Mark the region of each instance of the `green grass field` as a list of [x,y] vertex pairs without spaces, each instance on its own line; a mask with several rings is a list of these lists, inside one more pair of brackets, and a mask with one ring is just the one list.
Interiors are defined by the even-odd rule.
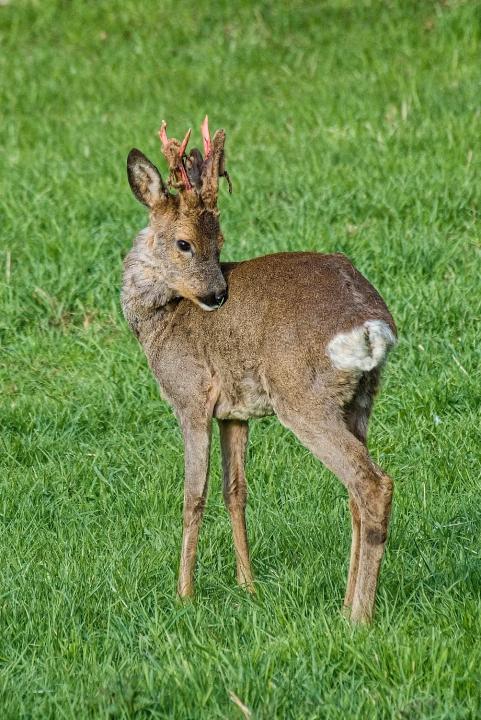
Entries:
[[[481,2],[345,0],[276,2],[32,1],[0,2],[0,442],[2,448],[0,482],[0,718],[96,718],[255,719],[464,719],[481,717],[481,529],[480,398]],[[351,538],[346,491],[274,418],[251,423],[248,523],[258,594],[250,598],[236,587],[229,521],[222,502],[217,431],[214,442],[210,492],[200,543],[195,604],[182,606],[174,599],[181,530],[183,448],[179,429],[119,311],[121,260],[147,217],[128,189],[124,161],[131,146],[139,147],[163,168],[156,131],[163,117],[176,137],[198,125],[207,110],[213,127],[225,126],[233,195],[220,191],[226,259],[236,260],[280,250],[344,251],[383,294],[397,320],[401,340],[388,365],[369,435],[373,457],[396,479],[393,519],[381,580],[374,626],[355,630],[340,615]],[[232,693],[250,710],[241,710]]]

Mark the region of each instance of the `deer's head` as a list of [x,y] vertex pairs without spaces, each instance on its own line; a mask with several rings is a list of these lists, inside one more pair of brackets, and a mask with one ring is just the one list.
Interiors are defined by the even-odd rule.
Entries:
[[[224,152],[225,134],[223,130],[218,130],[211,141],[206,117],[201,127],[204,147],[204,155],[194,147],[187,156],[186,151],[190,135],[190,129],[181,143],[174,139],[168,139],[164,121],[159,132],[163,153],[169,167],[169,179],[165,184],[158,169],[137,148],[130,151],[127,161],[128,180],[135,197],[150,209],[150,239],[147,249],[152,256],[152,267],[162,267],[162,279],[176,295],[190,299],[205,310],[212,310],[222,305],[227,296],[226,284],[220,268],[219,259],[223,241],[217,205],[219,177],[225,176],[230,184],[224,165]],[[176,193],[171,192],[170,188],[177,189]]]

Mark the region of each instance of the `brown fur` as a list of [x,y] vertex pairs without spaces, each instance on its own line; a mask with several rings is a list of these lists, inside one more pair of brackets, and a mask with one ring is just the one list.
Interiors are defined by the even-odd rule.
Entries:
[[[366,448],[367,424],[379,376],[379,364],[368,372],[336,369],[328,351],[328,343],[340,333],[347,333],[369,321],[379,321],[395,335],[394,321],[378,293],[342,254],[283,253],[230,264],[218,264],[223,241],[215,201],[221,163],[215,171],[207,167],[209,193],[201,196],[195,188],[176,196],[165,194],[163,181],[156,181],[150,162],[137,152],[129,161],[129,176],[135,195],[151,208],[150,226],[139,235],[125,262],[122,304],[126,318],[139,339],[165,398],[170,402],[182,428],[185,446],[184,528],[178,591],[182,597],[193,593],[193,572],[198,534],[206,496],[212,418],[219,420],[224,471],[224,498],[232,519],[238,582],[253,590],[244,514],[247,493],[244,470],[248,418],[274,413],[344,484],[349,491],[353,530],[350,567],[345,602],[354,621],[369,621],[373,611],[377,579],[387,533],[392,493],[392,480],[372,462]],[[205,312],[199,299],[228,286],[228,302],[213,312]],[[194,254],[187,258],[175,245],[178,239],[189,241]]]

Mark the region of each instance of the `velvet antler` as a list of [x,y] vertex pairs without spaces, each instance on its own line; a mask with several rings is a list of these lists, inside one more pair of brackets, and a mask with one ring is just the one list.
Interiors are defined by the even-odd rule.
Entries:
[[229,176],[225,169],[225,157],[224,153],[225,137],[225,132],[221,129],[216,131],[213,140],[211,140],[208,124],[208,116],[206,115],[201,127],[205,155],[202,173],[202,182],[201,195],[206,206],[214,208],[217,203],[219,177],[225,177],[228,183],[230,194],[232,191],[232,187]]
[[163,153],[168,163],[170,172],[169,179],[169,184],[181,190],[191,190],[192,186],[187,175],[184,165],[184,156],[187,145],[190,138],[191,129],[188,130],[182,143],[173,138],[169,140],[167,136],[167,124],[163,120],[158,134],[162,144]]
[[206,116],[201,126],[204,151],[204,158],[198,148],[193,148],[187,156],[185,153],[191,133],[190,128],[181,144],[177,139],[169,139],[166,132],[167,126],[164,120],[159,131],[163,153],[168,163],[170,172],[169,183],[172,187],[178,188],[181,192],[195,190],[205,206],[216,210],[219,177],[225,177],[229,187],[229,192],[232,192],[231,182],[224,165],[224,155],[225,133],[222,129],[217,131],[211,141],[208,123],[208,117]]

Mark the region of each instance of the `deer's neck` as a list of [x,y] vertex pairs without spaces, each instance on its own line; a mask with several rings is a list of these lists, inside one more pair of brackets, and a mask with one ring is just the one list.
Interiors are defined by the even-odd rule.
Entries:
[[138,235],[133,248],[125,259],[121,301],[124,315],[131,328],[138,337],[141,333],[142,327],[154,320],[159,321],[165,315],[169,315],[169,305],[175,298],[175,293],[167,284],[163,267],[145,248],[149,240],[149,229],[147,228]]

